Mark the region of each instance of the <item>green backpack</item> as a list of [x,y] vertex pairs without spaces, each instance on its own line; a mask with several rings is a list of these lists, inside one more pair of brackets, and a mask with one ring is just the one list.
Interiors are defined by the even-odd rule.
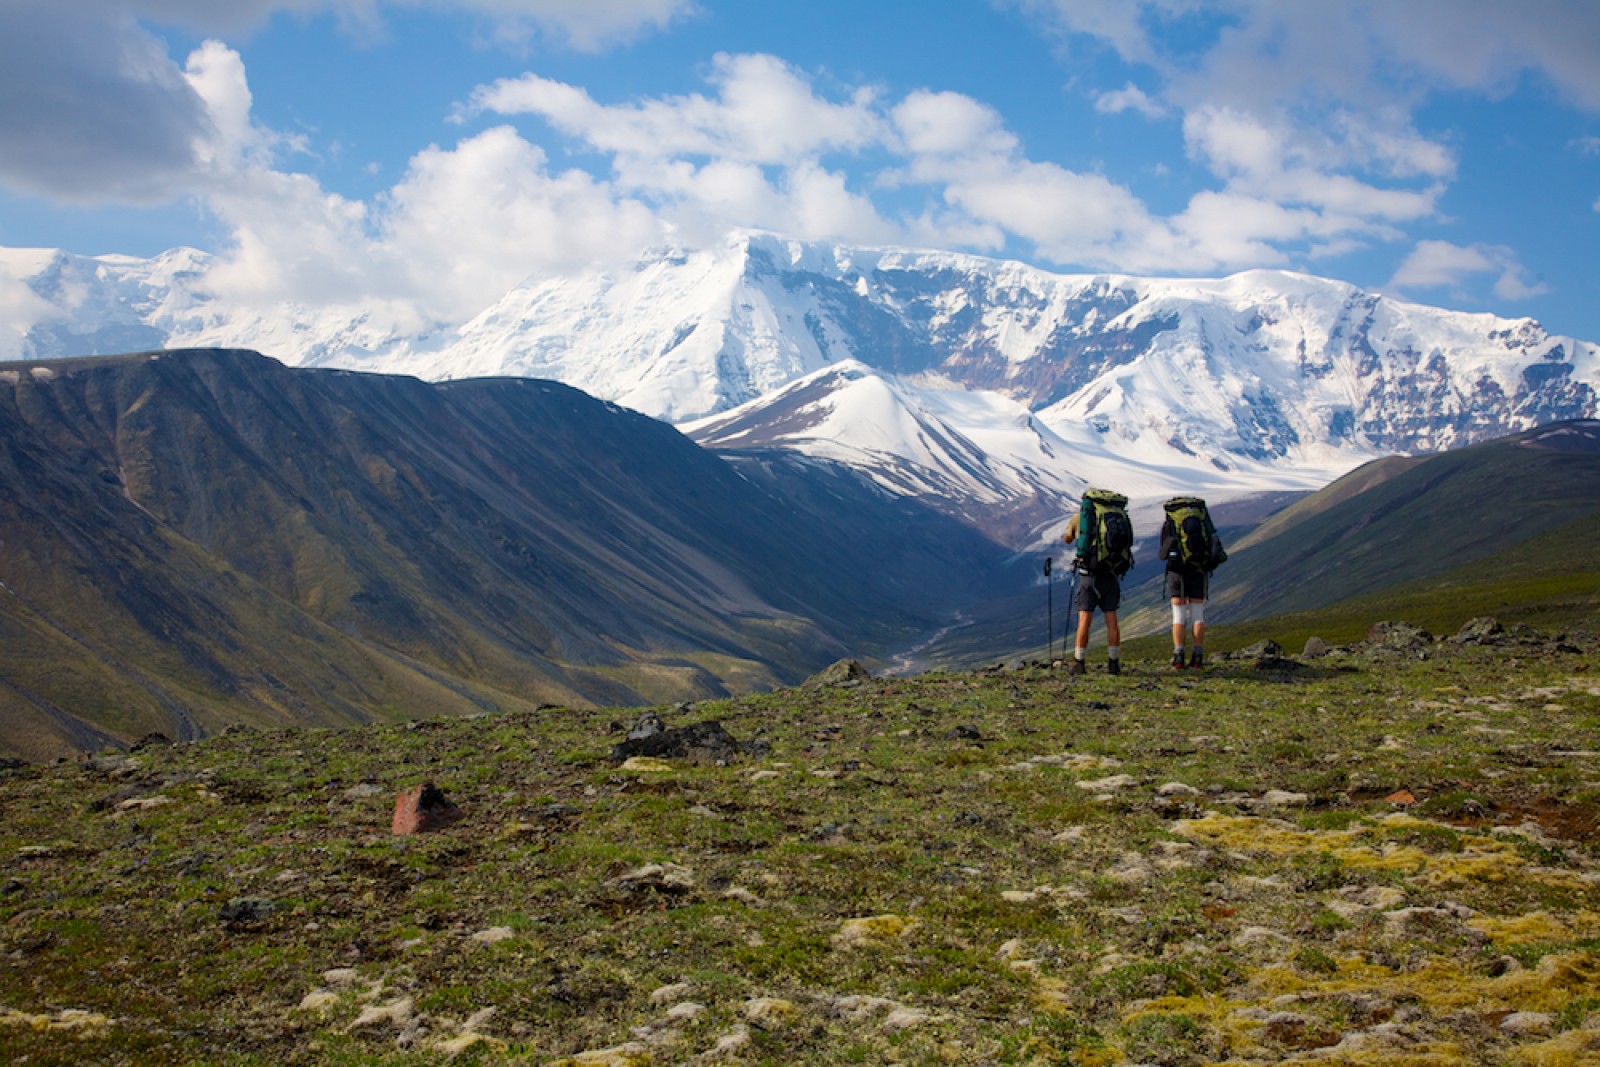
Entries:
[[1174,530],[1176,560],[1186,568],[1210,573],[1227,559],[1227,555],[1217,534],[1204,500],[1197,497],[1175,497],[1165,502],[1164,511]]
[[1080,508],[1079,533],[1076,548],[1079,564],[1085,570],[1108,570],[1121,577],[1133,566],[1133,531],[1127,511],[1127,496],[1106,490],[1089,489],[1084,494]]

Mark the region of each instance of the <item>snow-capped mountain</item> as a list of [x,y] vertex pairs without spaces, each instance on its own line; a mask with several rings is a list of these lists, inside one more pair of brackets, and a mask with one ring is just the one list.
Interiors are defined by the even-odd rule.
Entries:
[[715,447],[784,447],[851,462],[892,491],[1002,512],[1054,507],[1092,481],[1151,498],[1182,488],[1225,496],[1261,490],[1316,487],[1376,454],[1440,450],[1555,420],[1599,415],[1600,347],[1549,334],[1536,323],[1402,303],[1334,280],[1259,270],[1214,280],[1054,274],[1021,264],[953,253],[836,247],[744,232],[714,249],[648,253],[628,269],[531,282],[464,323],[429,322],[401,307],[239,309],[208,294],[206,256],[182,250],[149,261],[0,249],[0,358],[40,358],[167,346],[249,346],[292,365],[335,366],[442,380],[503,375],[551,378],[681,426]]

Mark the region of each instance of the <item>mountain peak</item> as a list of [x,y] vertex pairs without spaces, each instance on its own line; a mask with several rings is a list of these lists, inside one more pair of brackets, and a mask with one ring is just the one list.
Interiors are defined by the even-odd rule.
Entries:
[[[774,394],[831,366],[850,366],[858,398],[868,389],[862,367],[882,376],[879,385],[904,402],[905,423],[950,440],[1013,440],[1025,455],[1049,451],[1048,469],[1033,468],[1029,485],[1074,485],[1100,464],[1146,484],[1289,488],[1317,484],[1377,455],[1446,449],[1555,420],[1596,416],[1600,348],[1550,335],[1535,323],[1408,304],[1341,282],[1280,270],[1252,270],[1218,279],[1140,278],[1106,273],[1071,275],[963,253],[845,246],[744,229],[705,249],[656,249],[627,269],[539,280],[517,287],[464,323],[426,323],[349,308],[238,308],[205,292],[204,261],[189,253],[146,261],[109,257],[64,265],[35,251],[0,253],[0,270],[22,296],[0,328],[0,356],[34,358],[174,346],[255,347],[288,363],[409,374],[428,380],[502,376],[551,378],[660,419],[688,424],[760,401],[784,424],[756,437],[793,441],[794,411]],[[837,406],[826,430],[839,447],[897,441],[902,463],[931,455],[909,432],[890,432],[882,403]],[[1020,411],[1054,437],[1009,438]],[[993,468],[1031,466],[1033,459],[989,455]],[[973,412],[1003,419],[1004,427],[979,426]],[[839,421],[851,410],[869,421],[856,428]],[[928,470],[905,484],[940,480]]]

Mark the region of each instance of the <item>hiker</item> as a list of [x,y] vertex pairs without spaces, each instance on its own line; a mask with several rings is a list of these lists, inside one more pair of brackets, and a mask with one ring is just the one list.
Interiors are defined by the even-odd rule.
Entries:
[[1094,611],[1098,609],[1105,616],[1107,629],[1107,672],[1120,676],[1120,629],[1117,612],[1120,605],[1121,577],[1132,565],[1132,530],[1126,511],[1127,497],[1106,490],[1090,489],[1085,493],[1078,512],[1069,521],[1063,540],[1076,546],[1074,568],[1079,574],[1075,598],[1078,617],[1073,658],[1068,674],[1081,675],[1086,672],[1086,655]]
[[[1227,557],[1203,499],[1196,497],[1175,497],[1164,503],[1164,519],[1160,536],[1160,551],[1166,563],[1165,583],[1172,611],[1173,669],[1205,667],[1205,611],[1210,575]],[[1193,642],[1186,657],[1186,638],[1192,634]]]

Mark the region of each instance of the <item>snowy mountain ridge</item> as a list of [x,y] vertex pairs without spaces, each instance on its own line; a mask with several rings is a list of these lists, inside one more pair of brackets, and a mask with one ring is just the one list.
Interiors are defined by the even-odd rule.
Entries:
[[29,359],[164,347],[248,346],[296,366],[339,367],[441,380],[495,376],[550,378],[679,425],[701,442],[720,448],[784,448],[852,463],[892,492],[943,501],[951,510],[1046,514],[1092,481],[1150,499],[1180,489],[1227,496],[1272,489],[1314,488],[1377,454],[1441,450],[1559,419],[1599,415],[1600,347],[1549,334],[1535,322],[1407,304],[1340,282],[1280,271],[1250,271],[1218,280],[1055,274],[1022,264],[957,253],[853,248],[740,232],[712,250],[649,252],[628,269],[529,282],[463,323],[430,322],[406,307],[232,307],[207,291],[208,256],[182,249],[148,260],[0,249],[0,358]]

